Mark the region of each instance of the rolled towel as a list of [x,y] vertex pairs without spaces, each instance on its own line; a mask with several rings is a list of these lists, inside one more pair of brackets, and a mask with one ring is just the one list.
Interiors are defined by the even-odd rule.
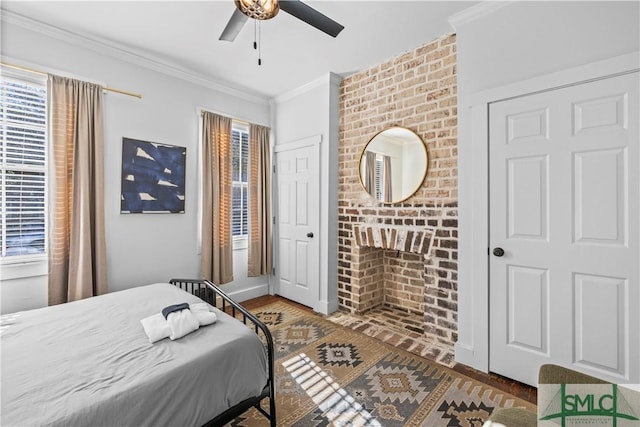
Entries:
[[[148,338],[150,343],[154,343],[165,338],[169,338],[171,334],[171,328],[168,321],[165,318],[162,313],[157,313],[141,320],[141,323]],[[189,305],[190,312],[198,322],[198,326],[204,326],[209,325],[217,321],[216,313],[212,312],[206,303],[197,303]]]
[[217,321],[217,317],[215,313],[210,311],[208,306],[205,302],[201,303],[190,304],[191,313],[195,316],[198,321],[200,326],[204,326],[209,325]]
[[172,312],[168,315],[166,321],[169,326],[171,331],[169,337],[171,340],[175,340],[184,336],[198,329],[200,325],[197,318],[193,315],[189,309],[182,309],[184,310]]
[[160,313],[148,317],[141,320],[141,323],[149,340],[150,344],[156,342],[168,337],[171,333],[171,329],[168,323],[162,314]]

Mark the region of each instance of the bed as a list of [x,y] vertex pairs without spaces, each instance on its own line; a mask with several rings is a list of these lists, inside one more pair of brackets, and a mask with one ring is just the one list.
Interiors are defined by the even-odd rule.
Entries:
[[[6,315],[2,318],[1,341],[1,388],[0,425],[129,426],[221,426],[252,407],[256,407],[268,419],[271,426],[276,426],[274,383],[273,341],[269,331],[262,322],[208,281],[173,279],[169,282],[137,287],[79,301]],[[199,329],[175,341],[167,339],[150,344],[140,323],[141,319],[159,312],[166,306],[179,303],[198,303],[202,300],[210,304],[217,317],[216,323]],[[269,401],[267,410],[260,405],[266,397]]]

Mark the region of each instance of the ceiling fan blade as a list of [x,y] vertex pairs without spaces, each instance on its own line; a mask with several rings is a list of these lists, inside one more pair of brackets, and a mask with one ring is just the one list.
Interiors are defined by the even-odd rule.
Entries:
[[219,40],[229,41],[233,42],[245,24],[249,17],[245,15],[240,11],[236,7],[233,14],[229,20],[225,28],[220,36]]
[[298,0],[281,0],[279,4],[280,9],[286,12],[333,37],[336,37],[345,27],[333,20],[302,2]]

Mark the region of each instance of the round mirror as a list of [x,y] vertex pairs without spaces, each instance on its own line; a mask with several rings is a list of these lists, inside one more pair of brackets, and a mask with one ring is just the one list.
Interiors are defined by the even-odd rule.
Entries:
[[426,147],[420,137],[411,130],[400,127],[391,127],[376,134],[367,144],[361,155],[359,168],[360,174],[360,180],[363,187],[374,199],[386,203],[396,203],[404,201],[413,195],[421,186],[427,173],[428,157]]

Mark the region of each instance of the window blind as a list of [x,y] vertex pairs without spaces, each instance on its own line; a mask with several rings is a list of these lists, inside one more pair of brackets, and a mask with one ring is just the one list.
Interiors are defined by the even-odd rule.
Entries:
[[384,176],[383,170],[384,172],[383,158],[378,155],[375,162],[375,198],[378,200],[383,200]]
[[46,170],[47,166],[46,145],[46,87],[44,82],[39,83],[8,77],[4,75],[0,79],[0,246],[2,257],[23,255],[42,254],[46,253]]
[[232,130],[232,145],[233,149],[232,154],[233,158],[232,179],[233,183],[232,202],[232,236],[237,237],[248,235],[248,202],[247,198],[248,186],[248,173],[247,168],[249,135],[247,130],[234,127]]

